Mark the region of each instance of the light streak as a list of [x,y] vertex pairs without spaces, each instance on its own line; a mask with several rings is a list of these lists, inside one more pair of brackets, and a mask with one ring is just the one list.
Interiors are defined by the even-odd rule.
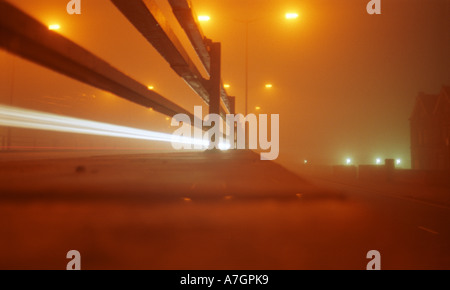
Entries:
[[98,122],[63,116],[47,113],[24,109],[0,105],[0,126],[12,127],[39,130],[81,134],[113,137],[133,139],[184,144],[201,145],[205,147],[209,147],[209,142],[202,140],[172,135],[170,134],[144,130]]
[[219,150],[224,151],[230,150],[231,149],[231,145],[228,143],[223,142],[219,143]]

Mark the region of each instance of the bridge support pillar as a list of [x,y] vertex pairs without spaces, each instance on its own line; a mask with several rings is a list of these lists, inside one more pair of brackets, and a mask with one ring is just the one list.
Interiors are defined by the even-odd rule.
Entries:
[[[236,115],[236,98],[232,96],[229,96],[230,108],[230,114]],[[234,132],[233,140],[233,144],[231,144],[231,148],[233,149],[237,149],[237,124],[235,123],[233,124],[234,128],[233,132]]]
[[[217,42],[210,43],[211,68],[210,69],[209,92],[210,101],[209,106],[209,114],[215,114],[220,115],[220,111],[221,105],[220,101],[221,95],[221,44]],[[214,139],[219,137],[218,136],[214,136],[213,142],[217,141]]]
[[209,112],[211,114],[215,114],[220,115],[220,109],[221,87],[221,43],[213,42],[210,47],[211,49],[210,53],[211,57],[210,83],[209,90],[210,99]]

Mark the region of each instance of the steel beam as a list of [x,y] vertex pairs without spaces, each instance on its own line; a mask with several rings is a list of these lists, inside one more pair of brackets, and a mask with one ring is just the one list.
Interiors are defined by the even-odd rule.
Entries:
[[148,90],[146,86],[129,77],[95,55],[66,38],[50,30],[46,26],[5,1],[0,1],[0,47],[12,53],[84,83],[109,92],[130,101],[172,117],[180,113],[188,115],[193,120],[194,116],[186,110],[153,91]]
[[[173,12],[181,26],[184,30],[197,54],[206,70],[211,74],[211,61],[210,50],[211,40],[207,39],[202,32],[196,16],[192,8],[191,0],[168,0],[172,8]],[[229,112],[231,108],[228,96],[222,84],[220,90],[221,88],[221,97],[224,104]]]
[[157,5],[154,0],[111,0],[114,4],[145,38],[165,59],[176,73],[185,80],[188,85],[209,105],[209,97],[207,80],[204,79],[199,71],[188,55],[180,41],[171,28],[167,20]]
[[235,97],[231,96],[229,96],[230,104],[230,114],[231,114],[235,115],[236,113],[236,104],[235,106],[236,101]]
[[191,1],[183,0],[168,0],[172,8],[173,12],[181,26],[185,31],[197,54],[202,62],[209,74],[210,72],[210,53],[207,46],[208,41],[201,30],[200,26],[194,13],[192,9]]

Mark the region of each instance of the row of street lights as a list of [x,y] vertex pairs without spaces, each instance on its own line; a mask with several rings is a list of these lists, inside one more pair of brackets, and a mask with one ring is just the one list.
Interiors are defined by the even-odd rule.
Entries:
[[[260,17],[262,18],[251,19],[247,19],[242,21],[234,20],[245,24],[245,80],[245,115],[248,115],[248,110],[249,88],[249,28],[250,24],[264,19],[268,17]],[[284,17],[288,20],[293,20],[299,18],[299,14],[295,12],[287,12]],[[197,19],[201,22],[206,22],[211,21],[211,17],[207,15],[200,15]],[[266,89],[269,89],[273,88],[273,84],[265,84]],[[260,107],[256,107],[256,110],[260,110]]]
[[[246,28],[245,53],[245,115],[248,115],[248,110],[249,88],[249,26],[250,24],[258,21],[263,20],[268,17],[262,17],[254,19],[249,19],[242,21],[237,21],[245,24]],[[288,20],[293,20],[299,18],[299,14],[295,12],[287,12],[284,17]],[[200,15],[197,19],[201,22],[206,22],[211,21],[211,17],[207,15]],[[48,30],[57,31],[61,29],[61,25],[55,23],[48,26]],[[264,85],[266,89],[272,89],[274,84],[268,83]],[[231,88],[231,84],[226,84],[223,86],[227,89]],[[149,90],[153,90],[156,88],[152,85],[149,85],[148,88]],[[261,110],[261,107],[257,106],[254,110]]]
[[[242,21],[237,21],[245,24],[246,28],[245,53],[245,115],[248,115],[249,86],[249,26],[250,24],[258,21],[263,20],[268,17],[263,17],[254,19],[249,19]],[[287,12],[284,17],[288,20],[293,20],[299,18],[299,14],[294,12]],[[206,22],[211,21],[211,17],[207,15],[200,15],[197,19],[201,22]],[[61,26],[56,23],[48,26],[48,30],[57,31],[61,29]],[[274,84],[268,83],[264,85],[266,89],[272,89]],[[223,86],[227,89],[231,88],[231,84],[226,84]],[[156,88],[152,85],[149,85],[148,88],[149,90],[153,90]],[[257,106],[254,110],[261,110],[261,106]]]
[[[382,165],[383,162],[381,158],[376,158],[375,160],[375,164],[378,165]],[[345,165],[353,165],[353,160],[351,158],[347,158],[345,163],[347,164]],[[396,159],[395,162],[396,165],[399,166],[402,164],[402,160],[400,159]]]
[[[354,165],[354,163],[352,159],[351,158],[347,158],[345,161],[345,164],[349,166]],[[380,158],[376,158],[375,160],[375,164],[378,165],[382,165],[382,159]],[[402,159],[396,159],[395,162],[396,165],[398,166],[402,165]],[[310,164],[310,162],[309,160],[305,160],[302,162],[306,165]]]

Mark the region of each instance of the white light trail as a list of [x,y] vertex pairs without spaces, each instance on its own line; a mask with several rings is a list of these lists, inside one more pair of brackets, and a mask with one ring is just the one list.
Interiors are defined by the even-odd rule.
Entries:
[[219,142],[219,150],[223,151],[227,151],[231,149],[231,145],[230,144],[225,142],[221,142],[220,144]]
[[0,126],[2,126],[40,130],[82,134],[114,137],[143,140],[198,145],[206,147],[210,146],[208,141],[176,136],[169,134],[121,126],[63,116],[24,109],[0,105]]

